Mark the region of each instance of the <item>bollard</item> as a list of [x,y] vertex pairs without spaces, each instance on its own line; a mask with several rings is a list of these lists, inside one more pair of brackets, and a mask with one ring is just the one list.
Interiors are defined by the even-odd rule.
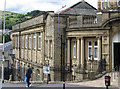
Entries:
[[110,81],[111,77],[108,75],[109,76],[105,76],[105,81],[106,89],[108,89],[108,86],[110,86]]
[[63,89],[65,89],[65,82],[63,82]]

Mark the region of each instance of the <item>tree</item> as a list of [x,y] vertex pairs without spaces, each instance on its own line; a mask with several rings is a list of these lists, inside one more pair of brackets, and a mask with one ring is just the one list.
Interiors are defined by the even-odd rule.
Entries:
[[[11,41],[10,36],[11,35],[7,34],[5,36],[5,43]],[[0,37],[0,43],[3,43],[3,37],[4,36]]]

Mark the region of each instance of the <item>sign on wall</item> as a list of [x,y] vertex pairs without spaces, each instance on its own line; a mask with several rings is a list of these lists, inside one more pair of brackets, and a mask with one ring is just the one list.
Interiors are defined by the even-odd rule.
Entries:
[[47,66],[43,66],[43,73],[48,74],[50,73],[50,68]]

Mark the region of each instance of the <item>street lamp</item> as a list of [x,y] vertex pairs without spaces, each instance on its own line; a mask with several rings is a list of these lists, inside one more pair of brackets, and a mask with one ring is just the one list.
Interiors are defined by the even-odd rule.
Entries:
[[5,17],[6,5],[6,0],[5,0],[4,5],[4,22],[3,35],[3,46],[2,59],[2,83],[4,83],[4,60],[5,62],[4,55],[4,49],[5,37]]

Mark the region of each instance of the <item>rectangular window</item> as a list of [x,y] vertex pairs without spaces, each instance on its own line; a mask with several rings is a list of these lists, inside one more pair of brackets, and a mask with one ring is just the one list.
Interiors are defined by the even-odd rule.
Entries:
[[94,59],[97,59],[98,57],[98,46],[97,42],[98,41],[94,42]]
[[33,49],[37,48],[36,47],[36,37],[34,33],[33,38]]
[[25,35],[25,48],[27,48],[27,35]]
[[101,9],[103,9],[103,0],[101,0]]
[[18,49],[19,47],[19,39],[20,39],[18,35]]
[[105,10],[107,7],[107,2],[105,2]]
[[76,44],[74,40],[73,43],[73,58],[76,58]]
[[110,7],[110,0],[108,0],[108,7]]
[[29,35],[29,49],[31,49],[31,35]]
[[15,46],[17,49],[17,35],[15,38]]
[[38,49],[41,49],[41,33],[39,31],[38,36]]
[[51,52],[50,50],[51,54],[50,56],[52,57],[52,41],[50,42]]
[[92,51],[92,42],[88,42],[88,59],[90,60],[91,59]]
[[24,48],[24,36],[22,36],[22,48]]

